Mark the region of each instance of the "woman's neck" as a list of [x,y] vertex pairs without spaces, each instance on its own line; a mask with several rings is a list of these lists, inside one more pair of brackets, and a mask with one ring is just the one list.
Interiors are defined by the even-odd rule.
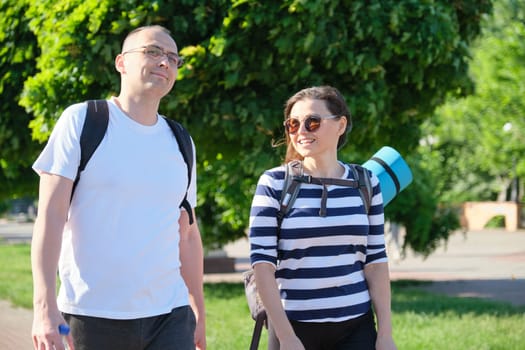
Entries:
[[305,173],[315,177],[336,178],[340,178],[344,175],[345,171],[344,167],[337,159],[329,160],[318,160],[311,158],[305,158],[303,161],[303,166]]

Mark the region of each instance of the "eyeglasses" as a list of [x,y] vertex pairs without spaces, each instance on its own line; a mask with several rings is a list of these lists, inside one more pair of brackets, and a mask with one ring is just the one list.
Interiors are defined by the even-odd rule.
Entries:
[[179,68],[184,64],[183,58],[176,53],[167,51],[162,48],[155,45],[150,45],[146,46],[143,46],[139,48],[135,48],[124,52],[122,54],[141,52],[145,54],[154,59],[158,59],[164,56],[168,58],[169,62]]
[[[308,132],[313,132],[319,129],[321,125],[322,119],[331,119],[340,117],[336,115],[323,116],[323,117],[315,115],[311,115],[304,119],[304,123],[305,127]],[[283,126],[284,124],[287,134],[293,134],[297,133],[300,127],[301,121],[296,118],[289,118],[284,121]]]

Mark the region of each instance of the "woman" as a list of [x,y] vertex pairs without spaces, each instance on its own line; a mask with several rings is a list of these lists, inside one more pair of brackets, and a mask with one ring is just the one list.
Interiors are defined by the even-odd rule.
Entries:
[[[382,198],[378,178],[370,173],[373,187],[372,203],[368,215],[358,189],[341,186],[327,186],[328,196],[325,216],[319,216],[323,186],[314,184],[302,184],[297,199],[283,220],[278,238],[276,215],[283,186],[285,165],[265,171],[259,180],[250,215],[251,262],[254,270],[259,293],[269,317],[269,349],[353,349],[370,349],[389,350],[396,349],[392,336],[390,302],[390,284],[384,238],[384,222]],[[337,151],[345,142],[352,125],[350,113],[344,99],[337,89],[329,86],[302,89],[288,100],[284,110],[287,150],[285,162],[300,160],[305,174],[315,177],[353,179],[353,173],[348,165],[338,160]],[[374,313],[377,320],[377,332],[375,326]]]

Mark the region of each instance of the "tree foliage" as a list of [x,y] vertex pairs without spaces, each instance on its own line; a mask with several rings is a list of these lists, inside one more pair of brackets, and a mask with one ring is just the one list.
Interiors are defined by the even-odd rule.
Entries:
[[[90,98],[98,98],[117,93],[119,81],[112,62],[125,34],[139,25],[160,24],[170,29],[187,63],[181,70],[173,93],[163,103],[161,112],[183,122],[191,132],[198,148],[199,214],[205,242],[208,246],[225,243],[244,234],[255,184],[262,171],[281,162],[284,149],[272,148],[272,142],[283,138],[282,107],[288,96],[307,86],[322,84],[335,85],[345,96],[353,113],[354,128],[341,159],[361,163],[386,143],[406,155],[413,152],[420,138],[419,126],[449,94],[462,95],[471,91],[472,85],[467,72],[469,56],[468,45],[478,35],[481,15],[490,11],[490,0],[423,1],[419,0],[350,1],[288,0],[279,2],[238,0],[214,0],[205,2],[192,0],[171,1],[61,0],[44,0],[28,4],[29,29],[35,36],[41,53],[36,60],[37,73],[26,79],[21,104],[33,118],[31,122],[34,137],[42,142],[47,138],[57,117],[68,104]],[[427,212],[420,209],[421,228],[432,229],[430,223],[436,211],[436,198],[429,189]],[[411,193],[428,194],[414,185],[410,189]],[[419,203],[411,202],[406,205],[414,211]],[[413,235],[422,234],[415,228]]]
[[[454,98],[438,109],[435,117],[428,121],[423,132],[432,135],[433,142],[419,151],[434,155],[434,172],[440,175],[440,198],[444,201],[457,203],[468,200],[486,200],[507,199],[506,191],[514,176],[525,177],[525,105],[525,69],[523,65],[525,58],[525,2],[512,0],[498,0],[495,4],[494,14],[484,19],[483,33],[473,46],[470,74],[476,85],[475,93],[463,99]],[[446,163],[445,167],[437,166],[438,162]]]
[[[210,181],[202,197],[202,210],[213,218],[206,230],[216,241],[227,232],[244,230],[249,201],[254,189],[254,177],[270,165],[278,163],[282,152],[271,148],[269,141],[282,139],[282,106],[287,97],[302,87],[319,84],[336,85],[346,97],[354,115],[354,130],[350,137],[350,143],[343,152],[343,160],[363,162],[382,145],[389,144],[407,155],[419,141],[419,125],[449,93],[465,94],[473,88],[467,75],[468,45],[478,31],[479,16],[490,7],[488,3],[477,2],[478,7],[468,7],[466,2],[386,1],[379,2],[311,1],[289,1],[278,7],[267,2],[239,1],[229,9],[220,31],[207,42],[187,47],[190,60],[177,87],[178,98],[172,100],[178,111],[193,117],[186,122],[197,137],[209,143],[199,148],[205,162],[201,176],[220,180],[216,182]],[[431,229],[437,207],[436,196],[417,198],[433,203],[425,213],[414,201],[410,207],[419,211],[422,225],[413,225],[412,235],[417,236]],[[410,191],[426,195],[413,186]],[[203,104],[191,103],[195,100],[207,101]],[[216,144],[232,146],[217,149]]]
[[0,6],[0,12],[3,18],[0,22],[0,93],[2,101],[0,105],[0,184],[0,198],[5,198],[14,193],[16,197],[35,193],[37,182],[36,176],[29,167],[37,151],[38,144],[32,140],[30,130],[28,126],[31,116],[18,103],[24,82],[27,78],[36,73],[35,60],[39,53],[34,34],[27,27],[28,20],[25,14],[27,7],[23,2],[12,2],[1,1]]

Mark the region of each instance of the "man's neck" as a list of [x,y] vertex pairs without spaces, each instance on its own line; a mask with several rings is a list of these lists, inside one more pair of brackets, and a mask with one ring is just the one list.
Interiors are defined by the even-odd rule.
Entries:
[[145,125],[152,125],[156,124],[158,116],[158,111],[159,103],[152,99],[142,98],[134,98],[121,94],[117,97],[114,97],[113,100],[116,104],[122,111],[126,115],[138,123]]

